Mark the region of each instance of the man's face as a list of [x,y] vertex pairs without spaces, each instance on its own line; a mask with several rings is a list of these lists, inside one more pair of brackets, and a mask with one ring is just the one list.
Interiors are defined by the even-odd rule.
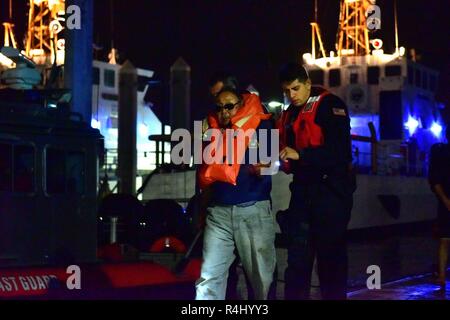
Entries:
[[283,92],[289,100],[291,104],[296,106],[300,106],[304,104],[308,99],[310,95],[311,89],[311,83],[308,79],[304,84],[297,79],[291,82],[286,82],[282,83],[282,88]]
[[217,113],[218,119],[221,126],[225,127],[229,125],[232,117],[235,115],[240,107],[240,102],[238,97],[234,94],[226,91],[221,93],[216,97]]
[[212,97],[216,97],[217,95],[222,89],[224,85],[225,84],[221,81],[219,81],[214,84],[214,85],[210,87],[210,94]]

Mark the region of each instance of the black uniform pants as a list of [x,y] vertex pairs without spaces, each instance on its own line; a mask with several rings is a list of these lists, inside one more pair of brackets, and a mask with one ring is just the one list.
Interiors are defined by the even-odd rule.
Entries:
[[291,183],[291,199],[285,226],[282,230],[288,237],[288,266],[285,272],[285,299],[309,299],[312,269],[315,257],[317,258],[318,270],[322,298],[335,300],[346,299],[347,276],[348,262],[345,236],[353,203],[352,198],[352,190],[345,179],[329,179],[307,185]]

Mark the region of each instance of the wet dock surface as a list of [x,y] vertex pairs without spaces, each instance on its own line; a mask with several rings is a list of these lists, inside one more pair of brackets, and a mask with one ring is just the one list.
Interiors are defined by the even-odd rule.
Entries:
[[383,284],[380,289],[368,290],[370,289],[362,289],[348,293],[348,299],[353,300],[446,300],[450,299],[450,283],[447,278],[447,287],[442,287],[434,283],[433,275],[427,274],[402,279],[388,283]]
[[[350,240],[348,244],[349,265],[348,292],[348,299],[353,300],[445,300],[450,298],[450,280],[447,276],[447,288],[442,288],[434,282],[437,260],[438,240],[426,233],[417,235],[401,236],[384,236],[368,240]],[[284,300],[284,269],[286,268],[287,250],[277,248],[278,270],[279,268],[276,296],[276,300]],[[370,266],[378,266],[380,271],[381,288],[369,290],[367,286],[367,280],[373,274],[366,269]],[[311,300],[320,299],[320,284],[316,272],[313,271],[311,294]],[[240,281],[239,289],[242,298],[246,298],[245,281]]]

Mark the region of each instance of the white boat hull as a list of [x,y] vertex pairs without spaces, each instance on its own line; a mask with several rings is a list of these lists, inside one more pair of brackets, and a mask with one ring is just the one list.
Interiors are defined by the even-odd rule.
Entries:
[[[426,221],[435,219],[437,211],[437,201],[430,189],[426,178],[420,177],[357,175],[357,183],[358,187],[354,195],[354,204],[349,229],[357,229]],[[185,202],[193,196],[195,191],[195,171],[190,171],[176,173],[158,174],[154,176],[145,190],[143,196],[144,200],[164,198],[176,199],[180,202]],[[293,177],[280,172],[273,177],[272,195],[273,207],[273,212],[286,209],[289,204],[290,197],[289,184]],[[383,206],[383,197],[386,201]]]

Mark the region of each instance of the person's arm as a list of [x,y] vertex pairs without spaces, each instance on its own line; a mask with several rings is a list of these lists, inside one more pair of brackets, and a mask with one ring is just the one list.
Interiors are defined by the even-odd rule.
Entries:
[[436,194],[441,202],[442,202],[449,212],[450,210],[450,198],[446,194],[441,184],[437,184],[433,186],[433,189]]
[[[271,160],[268,162],[262,163],[262,159],[260,157],[260,149],[263,144],[265,145],[264,156],[271,159],[272,155],[271,141],[272,143],[271,131],[273,128],[272,120],[262,120],[260,124],[257,129],[257,139],[258,143],[257,158],[257,164],[250,164],[251,167],[250,170],[252,174],[261,175],[261,169],[271,167]],[[266,130],[266,134],[265,139],[262,139],[259,130]]]
[[430,186],[432,191],[436,194],[439,200],[445,205],[448,210],[450,210],[450,200],[449,195],[446,194],[443,187],[442,174],[443,168],[442,170],[441,155],[441,144],[436,144],[432,146],[430,153],[429,169],[429,173],[428,177]]

